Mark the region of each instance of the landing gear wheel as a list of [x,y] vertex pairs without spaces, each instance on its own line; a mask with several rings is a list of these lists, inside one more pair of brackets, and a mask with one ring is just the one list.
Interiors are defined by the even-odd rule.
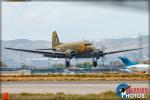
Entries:
[[69,67],[70,65],[70,61],[65,60],[67,61],[64,63],[66,63],[66,67]]
[[96,67],[97,67],[97,61],[93,61],[93,66]]
[[97,67],[97,62],[98,58],[92,58],[93,66],[96,67]]

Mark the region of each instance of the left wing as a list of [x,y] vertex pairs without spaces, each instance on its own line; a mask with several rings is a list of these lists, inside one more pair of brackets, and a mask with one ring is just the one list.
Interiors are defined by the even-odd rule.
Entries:
[[49,52],[43,51],[31,50],[21,49],[9,48],[5,48],[5,49],[19,51],[26,52],[40,54],[44,54],[42,55],[46,57],[50,57],[57,58],[55,57],[60,58],[64,58],[65,56],[65,54],[64,53],[56,52]]
[[142,49],[144,48],[137,48],[135,49],[130,49],[117,51],[107,52],[104,53],[104,55],[107,55],[117,53],[130,51]]

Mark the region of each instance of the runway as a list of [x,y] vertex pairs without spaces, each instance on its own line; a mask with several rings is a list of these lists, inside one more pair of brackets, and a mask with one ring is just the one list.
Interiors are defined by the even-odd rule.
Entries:
[[[115,90],[118,84],[122,82],[109,81],[93,82],[51,82],[47,81],[45,82],[2,82],[1,88],[3,93],[6,92],[14,94],[17,93],[40,93],[44,94],[49,93],[55,93],[62,92],[66,94],[84,94],[95,93],[99,93],[107,91],[114,91],[115,93]],[[132,82],[125,82],[128,84],[132,86],[133,87],[143,87],[147,88],[149,87],[148,82],[144,81],[136,81]]]

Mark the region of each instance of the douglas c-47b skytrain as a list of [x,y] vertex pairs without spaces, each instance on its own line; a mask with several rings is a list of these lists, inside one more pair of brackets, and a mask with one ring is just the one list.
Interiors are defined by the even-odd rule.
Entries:
[[[123,52],[135,50],[141,49],[139,48],[133,49],[123,50],[108,52],[103,52],[102,50],[98,49],[95,48],[92,43],[91,43],[87,41],[78,42],[64,43],[60,43],[59,40],[58,36],[55,30],[52,34],[52,48],[44,49],[29,50],[23,49],[10,48],[6,47],[5,49],[14,50],[19,51],[32,53],[43,54],[44,57],[61,58],[65,58],[66,67],[69,67],[70,65],[70,60],[73,58],[77,58],[75,59],[82,58],[91,58],[93,63],[93,66],[96,67],[97,65],[97,60],[100,58],[105,56],[106,55],[118,53]],[[52,50],[50,51],[42,51],[44,50]]]

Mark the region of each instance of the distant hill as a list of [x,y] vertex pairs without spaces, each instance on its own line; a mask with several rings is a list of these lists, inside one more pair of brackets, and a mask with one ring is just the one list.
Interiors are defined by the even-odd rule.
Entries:
[[[18,48],[25,49],[32,49],[45,48],[49,48],[51,47],[51,43],[50,41],[38,40],[35,41],[26,39],[17,39],[15,40],[1,41],[2,45],[2,61],[8,64],[8,66],[15,67],[19,67],[21,63],[22,62],[26,59],[35,58],[42,58],[42,55],[29,53],[13,51],[7,50],[3,48],[6,47]],[[138,38],[122,38],[120,39],[112,39],[98,40],[92,41],[97,48],[104,48],[106,53],[108,51],[119,50],[133,48],[138,48],[139,46],[139,42]],[[148,54],[148,36],[143,36],[142,39],[142,45],[145,49],[144,48],[143,54],[146,58]],[[131,56],[131,58],[134,58],[130,55],[137,55],[139,53],[137,52],[136,51],[137,54],[134,54],[135,52],[129,52],[127,53],[121,53],[113,55],[107,56],[107,60],[109,57],[112,61],[112,57],[123,56]]]

